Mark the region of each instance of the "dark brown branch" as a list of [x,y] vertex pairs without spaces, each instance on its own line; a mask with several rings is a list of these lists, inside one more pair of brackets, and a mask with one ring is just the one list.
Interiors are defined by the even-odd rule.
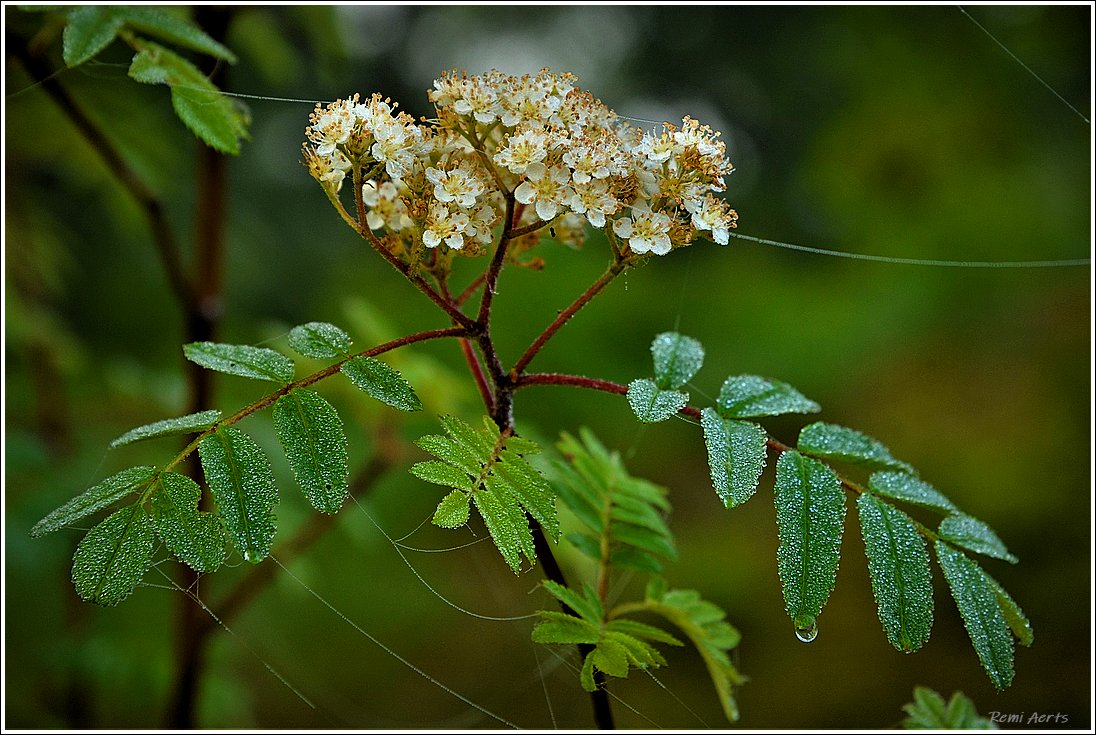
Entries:
[[472,375],[479,390],[485,406],[490,414],[494,412],[495,400],[490,387],[487,382],[483,369],[478,357],[475,353],[472,345],[468,339],[463,338],[459,340],[461,348]]

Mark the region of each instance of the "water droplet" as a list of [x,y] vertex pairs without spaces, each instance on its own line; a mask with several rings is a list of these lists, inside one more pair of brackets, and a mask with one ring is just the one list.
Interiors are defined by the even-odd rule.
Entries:
[[795,622],[795,633],[797,638],[804,643],[809,643],[815,640],[818,635],[818,627],[816,619],[812,616],[806,615],[798,617]]

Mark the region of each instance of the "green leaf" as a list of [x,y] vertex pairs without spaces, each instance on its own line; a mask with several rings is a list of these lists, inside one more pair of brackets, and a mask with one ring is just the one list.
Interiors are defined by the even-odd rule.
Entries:
[[288,339],[290,347],[295,351],[303,356],[321,359],[335,358],[348,355],[352,343],[348,334],[337,326],[323,322],[310,322],[295,327],[290,331]]
[[869,479],[869,490],[873,493],[909,503],[950,513],[956,513],[960,511],[952,501],[930,485],[909,474],[902,472],[875,472]]
[[817,422],[802,429],[798,441],[798,449],[804,454],[815,457],[840,461],[851,464],[864,465],[873,469],[886,469],[897,470],[913,474],[914,470],[911,466],[892,457],[886,447],[873,438],[846,427],[821,422]]
[[986,524],[980,520],[964,514],[954,514],[946,517],[941,521],[938,531],[941,538],[968,550],[1015,564],[1019,560],[1008,551],[1004,544],[992,529]]
[[683,386],[699,371],[703,364],[704,352],[702,345],[695,339],[673,332],[666,332],[656,336],[651,346],[657,387],[664,390],[673,390]]
[[[489,417],[484,417],[482,429],[476,429],[456,416],[441,416],[440,420],[448,436],[429,435],[421,438],[415,443],[443,461],[418,463],[411,468],[412,473],[427,481],[469,491],[472,503],[483,518],[500,553],[515,572],[520,570],[522,553],[531,561],[536,559],[527,513],[540,524],[549,537],[558,542],[560,532],[554,493],[543,477],[517,453],[510,450],[511,436],[503,436]],[[467,511],[453,504],[467,502],[450,493],[440,504],[434,518],[437,525],[462,525],[467,519]],[[518,445],[530,454],[536,445],[528,440],[519,440]]]
[[470,514],[470,494],[459,490],[454,490],[444,497],[437,507],[432,519],[433,524],[443,528],[457,528],[467,524]]
[[568,587],[559,584],[550,580],[545,580],[542,584],[552,596],[575,614],[593,625],[598,626],[602,624],[605,613],[603,607],[591,588],[585,586],[581,595]]
[[785,383],[752,375],[729,376],[723,384],[717,400],[717,409],[720,415],[726,418],[745,418],[780,415],[790,413],[812,413],[822,410],[818,404],[808,399],[791,386]]
[[761,427],[753,423],[723,418],[713,408],[705,408],[701,415],[701,423],[707,448],[711,478],[716,491],[728,509],[746,502],[756,491],[766,460],[766,433]]
[[151,520],[139,502],[116,511],[89,531],[79,545],[73,558],[72,577],[75,588],[81,599],[105,606],[115,606],[130,595],[149,566],[153,545],[153,533]]
[[280,397],[273,406],[273,419],[276,431],[297,482],[308,501],[319,511],[332,514],[339,511],[349,492],[349,466],[347,442],[342,422],[334,408],[318,393],[298,388]]
[[472,500],[485,523],[494,543],[507,563],[515,573],[520,572],[522,553],[531,561],[536,558],[536,553],[527,519],[518,504],[513,502],[510,497],[491,490],[477,490],[472,493]]
[[631,382],[628,387],[627,396],[629,404],[639,420],[646,423],[654,423],[663,421],[673,416],[687,405],[688,399],[688,394],[673,390],[661,390],[651,379],[638,379]]
[[617,618],[606,623],[605,628],[608,631],[623,633],[634,638],[652,640],[674,646],[684,646],[682,642],[674,636],[661,628],[625,618]]
[[114,448],[143,440],[166,436],[201,432],[213,426],[220,418],[221,412],[215,409],[195,413],[184,416],[158,421],[132,429],[111,442],[110,447]]
[[592,662],[594,667],[609,675],[621,678],[627,677],[629,670],[629,659],[627,649],[618,642],[603,638],[597,646],[588,655]]
[[290,359],[274,350],[246,345],[238,345],[209,342],[196,342],[184,345],[183,350],[187,359],[205,368],[232,375],[287,384],[294,380],[294,365]]
[[157,468],[150,466],[140,466],[124,470],[106,479],[72,499],[37,522],[30,532],[30,536],[37,537],[50,533],[85,517],[133,493],[143,490],[153,478]]
[[798,629],[811,629],[835,585],[845,516],[845,499],[838,476],[832,469],[793,450],[782,453],[776,467],[775,497],[779,542],[777,554],[778,572],[782,583],[787,612]]
[[1002,690],[1011,684],[1014,674],[1013,662],[1014,655],[1012,634],[998,601],[997,593],[980,566],[964,554],[940,540],[935,545],[937,557],[975,650],[989,678],[997,689]]
[[199,26],[188,20],[152,8],[126,7],[117,11],[128,27],[167,42],[209,55],[234,64],[237,60],[236,56],[226,47],[205,33]]
[[900,510],[868,494],[862,494],[857,501],[861,528],[878,615],[888,639],[896,649],[906,652],[918,651],[930,637],[933,619],[933,600],[930,561],[926,545],[912,519]]
[[1005,619],[1014,635],[1023,646],[1031,646],[1034,640],[1034,632],[1029,620],[1023,611],[1015,601],[994,578],[983,570],[983,574],[993,589],[996,595]]
[[436,461],[426,461],[417,463],[411,467],[409,471],[418,478],[432,483],[451,487],[461,490],[472,490],[473,482],[465,471],[446,462]]
[[727,719],[733,722],[739,718],[739,711],[734,696],[734,687],[743,684],[745,679],[734,666],[728,654],[740,641],[740,633],[726,622],[724,611],[714,604],[701,598],[700,594],[693,590],[668,590],[663,580],[655,578],[648,585],[644,608],[661,616],[677,627],[686,635],[703,658]]
[[544,620],[536,625],[532,632],[532,642],[547,644],[596,644],[600,636],[599,627],[587,621],[562,612],[541,610],[536,613]]
[[69,12],[63,34],[63,58],[67,67],[71,68],[90,60],[112,42],[124,24],[124,18],[118,8],[107,6],[79,6]]
[[173,108],[180,119],[199,139],[222,153],[235,155],[239,153],[239,141],[248,137],[249,118],[234,101],[227,97],[192,63],[164,47],[149,41],[138,41],[134,44],[139,50],[130,66],[129,76],[139,82],[153,84],[165,84],[171,87]]
[[212,572],[219,568],[226,556],[225,532],[222,520],[215,513],[199,511],[198,506],[201,494],[201,487],[189,477],[169,471],[161,476],[151,497],[153,523],[157,534],[177,557],[195,570],[201,572]]
[[914,689],[914,701],[902,707],[908,716],[902,723],[904,729],[963,730],[988,729],[999,729],[992,720],[979,716],[972,701],[961,692],[953,693],[951,700],[946,703],[941,695],[930,689],[919,686]]
[[388,405],[403,411],[417,411],[422,409],[422,403],[411,386],[400,376],[399,372],[382,362],[372,357],[361,356],[350,359],[342,365],[341,372],[357,386],[374,398]]
[[257,564],[268,555],[276,529],[273,508],[279,500],[270,464],[261,448],[243,432],[233,427],[223,427],[199,443],[199,454],[204,473],[230,537],[246,561]]

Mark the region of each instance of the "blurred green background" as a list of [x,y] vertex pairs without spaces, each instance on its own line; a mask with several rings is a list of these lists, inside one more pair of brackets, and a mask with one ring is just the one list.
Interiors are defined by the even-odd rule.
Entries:
[[[625,276],[571,323],[532,366],[625,382],[649,372],[649,339],[673,327],[704,342],[708,362],[693,384],[694,401],[712,397],[727,374],[754,373],[786,380],[823,405],[822,418],[873,434],[965,509],[990,523],[1022,562],[985,564],[1030,614],[1036,645],[1017,652],[1015,685],[997,694],[982,672],[938,571],[935,633],[923,652],[905,657],[890,648],[876,618],[857,524],[850,518],[838,581],[813,644],[801,644],[784,612],[776,570],[770,467],[757,499],[726,513],[710,488],[700,432],[683,421],[640,428],[621,397],[543,387],[518,394],[519,429],[547,440],[585,425],[627,456],[631,471],[670,487],[681,557],[667,577],[721,604],[743,635],[736,663],[751,680],[738,693],[745,728],[874,728],[896,726],[916,684],[970,694],[981,712],[1065,713],[1072,728],[1092,727],[1090,269],[976,270],[889,265],[807,255],[733,240],[727,249],[702,242]],[[444,68],[567,71],[620,114],[653,121],[691,115],[723,131],[736,170],[727,183],[744,234],[857,252],[920,258],[1015,260],[1087,257],[1091,251],[1091,129],[954,7],[344,7],[229,8],[227,44],[241,56],[223,87],[242,93],[314,100],[381,91],[418,116],[429,112],[424,91]],[[134,464],[162,462],[176,450],[170,440],[106,452],[109,441],[132,427],[187,411],[180,316],[140,211],[52,101],[31,83],[9,49],[37,32],[44,18],[5,5],[9,50],[6,66],[4,607],[6,726],[21,728],[161,727],[174,674],[173,644],[181,594],[167,587],[170,561],[149,571],[145,586],[115,610],[79,603],[67,576],[77,528],[32,541],[26,532],[42,515],[105,476]],[[293,324],[320,319],[345,326],[360,345],[446,324],[440,315],[347,230],[298,161],[310,104],[249,99],[253,138],[230,163],[223,341],[281,346]],[[198,696],[198,724],[204,728],[495,727],[495,722],[401,666],[280,570],[257,598],[213,634]],[[371,634],[465,696],[523,727],[590,727],[589,704],[565,663],[527,640],[532,622],[475,619],[447,606],[423,587],[359,507],[349,503],[319,543],[291,561],[293,573]],[[57,76],[161,196],[191,258],[197,143],[172,115],[168,92],[127,79],[128,53],[116,43],[92,64]],[[398,416],[334,381],[320,389],[342,410],[356,467],[378,452],[377,422],[399,442],[434,430],[433,415],[448,410],[474,420],[480,407],[455,345],[439,341],[391,355],[428,404],[422,415]],[[1075,107],[1090,109],[1091,7],[976,7],[969,11]],[[593,240],[582,252],[546,244],[544,272],[506,271],[500,284],[495,335],[507,361],[602,271],[607,255]],[[693,652],[670,651],[670,668],[611,683],[621,727],[726,727],[703,666]],[[546,604],[536,571],[515,578],[486,543],[445,554],[406,553],[424,579],[452,601],[483,615],[516,616]],[[404,470],[421,456],[413,447],[363,495],[362,507],[395,538],[414,530],[441,496]],[[282,493],[280,538],[287,539],[310,515],[273,450]],[[231,411],[261,394],[249,380],[218,379],[213,407]],[[199,595],[211,606],[253,569],[243,564],[200,580]],[[474,539],[425,526],[404,543],[442,549]],[[244,426],[271,450],[277,445],[267,416]],[[773,435],[792,443],[802,419],[769,422]],[[264,661],[316,705],[309,707],[264,667]],[[561,560],[577,580],[581,562],[561,551]]]

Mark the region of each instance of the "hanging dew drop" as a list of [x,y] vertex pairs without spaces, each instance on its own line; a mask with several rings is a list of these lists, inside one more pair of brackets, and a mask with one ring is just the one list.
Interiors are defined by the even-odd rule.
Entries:
[[818,627],[816,619],[812,616],[807,615],[803,616],[798,616],[795,621],[795,633],[797,638],[802,642],[809,643],[815,640],[818,635]]

